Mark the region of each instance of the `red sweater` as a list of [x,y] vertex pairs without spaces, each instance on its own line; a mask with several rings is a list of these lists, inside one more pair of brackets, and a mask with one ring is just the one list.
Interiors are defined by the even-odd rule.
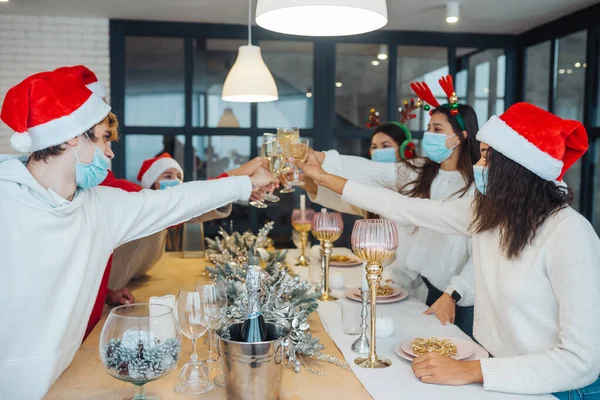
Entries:
[[[104,274],[102,278],[95,302],[91,313],[83,340],[85,340],[89,334],[94,328],[101,318],[103,308],[108,290],[108,284],[112,263],[112,254],[107,263]],[[123,179],[118,179],[114,176],[113,172],[109,170],[106,178],[100,185],[124,190],[128,192],[138,192],[142,190],[142,187],[136,184]],[[227,172],[217,177],[217,179],[228,177]]]

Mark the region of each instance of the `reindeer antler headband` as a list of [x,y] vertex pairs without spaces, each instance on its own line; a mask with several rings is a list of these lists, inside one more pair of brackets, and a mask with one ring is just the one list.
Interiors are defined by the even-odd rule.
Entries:
[[431,91],[428,85],[424,82],[415,82],[411,83],[411,87],[417,96],[426,103],[423,107],[424,111],[430,111],[430,116],[434,110],[430,110],[431,107],[436,108],[443,107],[450,110],[450,112],[455,118],[462,130],[465,130],[464,120],[458,111],[459,105],[457,96],[453,84],[452,76],[448,75],[439,79],[440,87],[443,89],[448,99],[448,103],[440,105]]

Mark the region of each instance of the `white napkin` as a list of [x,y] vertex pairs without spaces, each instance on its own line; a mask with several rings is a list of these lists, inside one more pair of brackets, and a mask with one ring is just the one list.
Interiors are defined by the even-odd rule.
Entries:
[[[164,296],[156,296],[150,297],[149,316],[152,317],[164,314],[165,310],[164,307],[152,307],[155,305],[167,306],[172,308],[175,321],[177,321],[177,316],[176,299],[174,295],[166,295]],[[168,338],[175,337],[177,333],[177,326],[163,318],[151,319],[150,320],[150,329],[158,338]]]

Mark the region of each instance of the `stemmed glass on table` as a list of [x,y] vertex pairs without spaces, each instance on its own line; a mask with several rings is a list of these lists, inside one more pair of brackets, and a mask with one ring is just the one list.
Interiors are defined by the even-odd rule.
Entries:
[[369,292],[371,308],[370,319],[371,341],[368,356],[356,358],[354,362],[357,366],[365,368],[385,368],[391,365],[391,361],[387,359],[379,357],[376,353],[376,313],[377,293],[381,279],[382,269],[382,263],[392,257],[395,253],[398,246],[398,234],[396,224],[390,221],[381,219],[356,220],[353,230],[351,239],[352,249],[358,257],[367,262],[365,269],[367,279],[369,286]]
[[213,382],[217,385],[222,387],[226,385],[225,379],[218,353],[215,349],[217,338],[216,331],[221,328],[224,320],[227,308],[227,300],[226,289],[224,285],[217,283],[204,284],[202,283],[197,283],[195,288],[197,292],[201,294],[207,319],[208,319],[209,347],[208,359],[206,360],[207,366],[209,370],[216,370],[216,376]]
[[206,365],[203,361],[199,360],[196,350],[196,341],[206,333],[210,326],[210,320],[206,304],[206,296],[204,292],[199,290],[197,286],[179,290],[177,302],[177,321],[181,333],[192,340],[192,350],[191,359],[181,368],[178,382],[175,389],[178,393],[188,395],[201,394],[206,393],[214,389],[213,383],[211,383],[208,370]]

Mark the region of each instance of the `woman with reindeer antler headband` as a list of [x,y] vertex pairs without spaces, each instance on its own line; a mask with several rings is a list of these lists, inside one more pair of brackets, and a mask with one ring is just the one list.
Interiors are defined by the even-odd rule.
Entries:
[[[415,117],[414,111],[420,107],[432,113],[422,144],[427,158],[413,158],[414,146],[410,140],[410,133],[404,125],[397,122],[388,123],[375,128],[372,143],[375,148],[372,152],[373,161],[369,161],[359,157],[338,155],[337,151],[313,152],[311,156],[328,172],[364,183],[390,189],[411,197],[444,200],[473,196],[475,189],[472,165],[479,159],[479,145],[475,138],[478,128],[476,114],[470,106],[458,103],[450,76],[440,79],[440,84],[447,94],[449,104],[440,106],[425,83],[412,85],[421,100],[405,102],[402,112],[402,122]],[[427,288],[425,297],[428,307],[427,314],[435,314],[442,324],[454,323],[466,333],[472,336],[474,298],[472,265],[470,261],[470,242],[467,238],[443,234],[409,225],[399,226],[401,245],[391,266],[386,268],[385,275],[408,289],[410,294],[418,298],[423,289],[419,287],[420,275]],[[337,194],[326,188],[314,185],[311,195],[313,201],[342,212],[365,215],[366,211],[348,204]],[[396,158],[388,157],[384,160],[397,162],[373,162],[379,158],[378,152],[388,152],[380,149],[375,141],[400,130],[404,132],[403,139],[393,151]],[[378,215],[377,202],[375,198],[369,210]]]
[[[474,337],[493,357],[469,361],[458,361],[435,352],[419,356],[412,361],[413,374],[423,382],[431,384],[460,385],[481,383],[486,390],[522,394],[552,394],[559,399],[597,399],[600,392],[600,319],[597,314],[600,301],[600,240],[589,222],[572,207],[573,193],[562,181],[564,175],[588,149],[589,143],[585,128],[580,122],[562,119],[529,103],[516,103],[500,116],[494,116],[477,132],[482,156],[472,168],[477,190],[475,197],[466,197],[445,201],[411,197],[389,190],[327,173],[314,158],[305,164],[297,163],[317,184],[339,194],[350,204],[379,214],[401,225],[417,226],[441,233],[471,238],[475,296]],[[449,109],[456,110],[468,125],[461,107]]]

